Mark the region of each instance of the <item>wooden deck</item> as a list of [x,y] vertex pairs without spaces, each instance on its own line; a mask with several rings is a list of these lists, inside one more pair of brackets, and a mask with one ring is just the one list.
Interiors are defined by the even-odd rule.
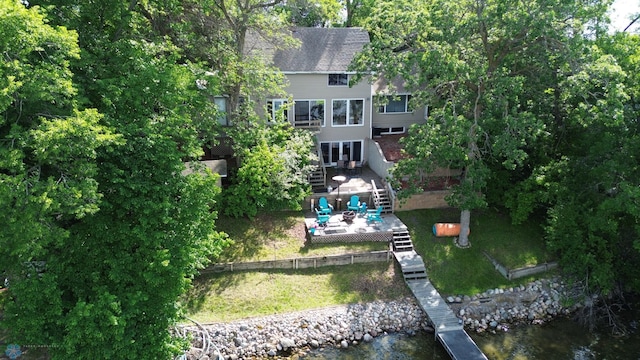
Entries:
[[382,214],[383,222],[374,222],[368,223],[365,216],[359,215],[351,222],[347,222],[343,220],[341,212],[334,211],[326,227],[317,227],[313,235],[311,235],[310,230],[316,223],[316,217],[310,214],[306,217],[305,222],[309,240],[313,243],[346,242],[358,242],[373,241],[390,242],[393,237],[393,230],[399,228],[406,228],[404,224],[393,214]]

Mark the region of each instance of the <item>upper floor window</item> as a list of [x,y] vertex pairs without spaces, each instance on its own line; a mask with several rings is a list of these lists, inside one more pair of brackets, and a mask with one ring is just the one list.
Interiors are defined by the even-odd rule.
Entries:
[[328,77],[328,85],[331,86],[348,86],[348,74],[344,74],[341,73],[337,74],[329,74]]
[[288,108],[286,99],[272,99],[267,101],[267,112],[269,117],[269,121],[275,122],[276,121],[288,121]]
[[409,102],[411,98],[411,95],[398,95],[394,96],[386,96],[387,105],[382,105],[378,108],[379,113],[404,113],[412,111],[409,107]]
[[345,99],[343,100],[333,100],[332,105],[332,122],[333,126],[363,125],[364,121],[364,99]]
[[325,126],[325,100],[295,100],[294,105],[294,114],[295,112],[294,126],[300,124],[304,124],[311,125],[308,123],[315,122],[319,122],[321,126]]
[[228,119],[226,105],[227,104],[226,97],[220,96],[215,96],[214,98],[214,102],[216,106],[216,108],[218,112],[217,120],[219,124],[225,126],[229,126],[230,124],[229,120]]

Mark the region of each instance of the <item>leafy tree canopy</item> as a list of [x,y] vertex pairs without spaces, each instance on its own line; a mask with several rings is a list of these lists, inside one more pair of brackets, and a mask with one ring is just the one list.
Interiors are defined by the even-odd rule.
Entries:
[[487,1],[460,1],[434,0],[426,2],[406,1],[379,1],[366,25],[372,36],[371,45],[356,62],[355,68],[363,72],[372,71],[389,79],[402,78],[417,104],[429,104],[430,115],[426,124],[413,127],[405,141],[405,150],[411,157],[399,162],[394,171],[395,178],[410,177],[408,193],[419,191],[423,175],[437,167],[454,167],[463,169],[463,180],[449,199],[450,203],[462,209],[460,246],[469,245],[466,236],[470,210],[484,206],[487,202],[482,195],[491,173],[491,162],[495,160],[510,171],[521,165],[528,155],[525,149],[543,130],[543,120],[534,113],[534,102],[526,91],[529,80],[554,72],[547,65],[567,52],[568,44],[583,33],[583,25],[599,13],[587,6],[583,7],[561,1],[544,2],[491,0]]
[[231,187],[224,192],[223,211],[227,214],[233,216],[246,216],[253,217],[257,215],[259,211],[287,209],[300,210],[304,199],[310,192],[308,176],[314,168],[312,164],[313,156],[310,151],[313,140],[310,132],[293,128],[288,122],[281,121],[270,125],[259,125],[259,121],[253,125],[247,125],[236,128],[244,136],[235,136],[237,149],[243,162],[233,180]]
[[[10,285],[2,323],[15,343],[53,345],[49,350],[53,359],[140,358],[168,358],[179,352],[182,343],[171,338],[170,329],[179,317],[178,297],[187,289],[194,274],[221,251],[227,242],[224,235],[215,231],[215,199],[219,192],[214,175],[182,175],[183,162],[201,155],[203,134],[214,126],[215,112],[209,96],[217,91],[214,77],[209,88],[196,86],[205,72],[183,58],[177,48],[161,36],[155,37],[152,26],[132,8],[117,2],[64,4],[51,9],[48,20],[37,5],[28,9],[17,1],[2,0],[0,8],[0,51],[8,60],[0,63],[0,105],[1,119],[0,202],[4,215],[0,221],[4,230],[0,235],[0,268],[6,271]],[[77,32],[49,24],[66,24]]]

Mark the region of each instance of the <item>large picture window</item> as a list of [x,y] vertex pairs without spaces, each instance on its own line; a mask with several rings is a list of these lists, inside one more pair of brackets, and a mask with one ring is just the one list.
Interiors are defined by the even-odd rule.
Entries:
[[329,74],[328,77],[328,85],[331,86],[348,86],[348,74]]
[[364,99],[342,99],[340,100],[333,100],[332,105],[332,125],[337,126],[364,125]]
[[294,109],[295,117],[294,121],[296,126],[308,124],[315,123],[319,122],[321,126],[325,125],[325,100],[295,100],[294,105]]
[[379,113],[403,113],[410,112],[409,103],[411,95],[399,95],[395,96],[387,96],[386,99],[387,104],[379,107]]
[[275,122],[276,121],[288,121],[288,117],[287,100],[285,99],[272,99],[267,101],[267,111],[271,121]]

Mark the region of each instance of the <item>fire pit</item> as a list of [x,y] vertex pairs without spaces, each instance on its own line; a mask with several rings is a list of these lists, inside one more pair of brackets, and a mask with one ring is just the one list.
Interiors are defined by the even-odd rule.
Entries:
[[356,213],[353,211],[344,211],[343,213],[342,211],[343,221],[348,222],[352,222],[355,217],[356,217]]

